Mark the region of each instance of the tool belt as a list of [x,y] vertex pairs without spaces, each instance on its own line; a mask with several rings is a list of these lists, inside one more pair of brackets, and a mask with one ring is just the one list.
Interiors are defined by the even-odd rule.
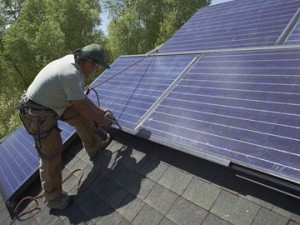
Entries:
[[53,110],[49,108],[39,104],[35,102],[29,98],[24,94],[23,94],[20,101],[19,108],[20,113],[25,113],[27,108],[27,110],[36,111],[42,111],[46,113],[53,114],[57,114]]
[[[51,131],[55,128],[59,130],[60,131],[58,127],[57,120],[59,118],[55,111],[49,108],[39,104],[33,101],[24,94],[23,94],[20,100],[19,108],[19,112],[20,118],[25,128],[29,134],[33,136],[34,139],[36,144],[41,148],[42,148],[41,141],[42,139],[46,138]],[[46,121],[47,119],[49,122],[49,118],[52,118],[51,122],[52,121],[50,126],[47,126],[47,129],[43,128]],[[53,120],[53,117],[57,118]]]

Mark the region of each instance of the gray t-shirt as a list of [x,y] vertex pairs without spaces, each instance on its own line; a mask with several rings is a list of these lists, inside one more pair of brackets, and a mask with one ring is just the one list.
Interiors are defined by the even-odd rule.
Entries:
[[62,115],[66,108],[70,105],[70,101],[75,100],[80,100],[85,98],[84,90],[85,84],[85,79],[83,74],[81,73],[80,68],[75,62],[73,55],[68,55],[50,63],[43,68],[37,75],[32,83],[27,90],[26,95],[32,100],[37,103],[49,108],[53,110],[60,116]]

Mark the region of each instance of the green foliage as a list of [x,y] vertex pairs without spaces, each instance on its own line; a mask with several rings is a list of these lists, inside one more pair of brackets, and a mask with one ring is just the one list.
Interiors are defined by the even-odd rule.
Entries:
[[164,0],[158,1],[136,0],[105,0],[104,5],[112,17],[111,21],[108,28],[109,33],[108,40],[108,45],[114,59],[121,55],[146,53],[167,40],[201,7],[208,5],[211,1],[201,0]]
[[19,79],[18,85],[22,88],[26,88],[40,69],[47,63],[73,50],[93,41],[97,35],[102,35],[94,31],[95,25],[99,23],[99,14],[100,10],[97,1],[91,0],[90,1],[82,0],[75,1],[71,0],[60,0],[56,1],[46,0],[26,0],[19,17],[16,22],[8,28],[3,38],[5,55],[8,62],[11,66],[15,68],[15,74]]
[[0,79],[1,83],[0,100],[0,138],[14,129],[20,122],[16,113],[16,107],[19,97],[22,93],[29,85],[41,68],[51,61],[71,52],[80,47],[93,42],[101,43],[104,38],[103,32],[94,29],[100,22],[100,6],[98,0],[14,0],[5,0],[0,2]]
[[208,4],[207,0],[163,0],[159,1],[139,0],[105,0],[101,1],[109,12],[112,18],[108,29],[109,33],[107,39],[102,32],[95,29],[100,23],[100,0],[0,0],[0,116],[0,138],[14,130],[19,123],[16,107],[19,97],[28,86],[42,67],[53,60],[71,52],[76,49],[90,43],[100,43],[106,50],[107,61],[111,62],[121,55],[145,53],[164,42],[186,22],[199,8]]

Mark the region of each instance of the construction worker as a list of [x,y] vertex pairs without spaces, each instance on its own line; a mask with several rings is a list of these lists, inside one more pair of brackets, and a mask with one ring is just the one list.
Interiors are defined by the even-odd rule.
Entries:
[[62,189],[62,141],[57,123],[58,119],[62,120],[75,127],[77,133],[80,138],[87,153],[92,160],[97,156],[104,144],[108,142],[109,136],[104,140],[96,133],[96,124],[100,125],[103,129],[107,129],[113,124],[106,116],[106,111],[97,106],[87,98],[84,92],[85,84],[85,78],[93,75],[102,67],[109,69],[110,67],[105,60],[102,48],[96,44],[91,44],[77,50],[73,54],[67,55],[48,64],[39,72],[21,99],[19,108],[20,112],[20,117],[28,133],[33,136],[35,143],[35,147],[40,158],[40,165],[39,170],[42,188],[44,192],[44,202],[48,207],[56,209],[64,209],[69,205],[71,198]]

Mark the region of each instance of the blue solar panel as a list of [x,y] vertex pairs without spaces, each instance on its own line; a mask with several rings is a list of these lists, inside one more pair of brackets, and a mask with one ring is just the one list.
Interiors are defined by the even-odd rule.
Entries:
[[[93,82],[92,87],[97,87],[96,89],[99,95],[101,107],[109,109],[113,112],[122,127],[131,131],[135,128],[143,116],[169,87],[181,74],[195,57],[192,55],[178,55],[176,56],[150,56],[120,57],[114,64],[111,69],[106,71],[97,79]],[[92,92],[89,96],[93,102],[97,103],[96,93]],[[111,77],[114,77],[109,82],[103,83],[102,82]],[[113,76],[123,70],[125,70],[115,77]],[[128,70],[123,69],[128,67]]]
[[285,29],[297,11],[300,6],[300,0],[274,0],[270,1],[260,0],[237,0],[230,2],[206,7],[201,9],[174,34],[159,50],[160,53],[173,52],[195,51],[217,49],[247,47],[270,46],[274,45]]
[[300,92],[300,49],[286,50],[265,50],[229,53],[204,54],[191,68],[179,82],[170,94],[163,99],[151,116],[141,125],[140,129],[148,130],[151,135],[151,139],[170,146],[199,156],[208,155],[244,166],[300,184]]
[[[26,183],[33,175],[37,173],[39,166],[39,158],[35,149],[34,146],[33,138],[28,134],[23,126],[20,126],[17,130],[7,137],[4,141],[0,143],[0,189],[4,200],[8,202],[13,200],[13,199]],[[62,131],[61,134],[64,144],[68,141],[75,132],[74,128],[63,122],[59,122],[59,126]]]
[[291,33],[288,37],[286,41],[285,40],[285,44],[300,44],[300,22],[298,22],[295,26]]

